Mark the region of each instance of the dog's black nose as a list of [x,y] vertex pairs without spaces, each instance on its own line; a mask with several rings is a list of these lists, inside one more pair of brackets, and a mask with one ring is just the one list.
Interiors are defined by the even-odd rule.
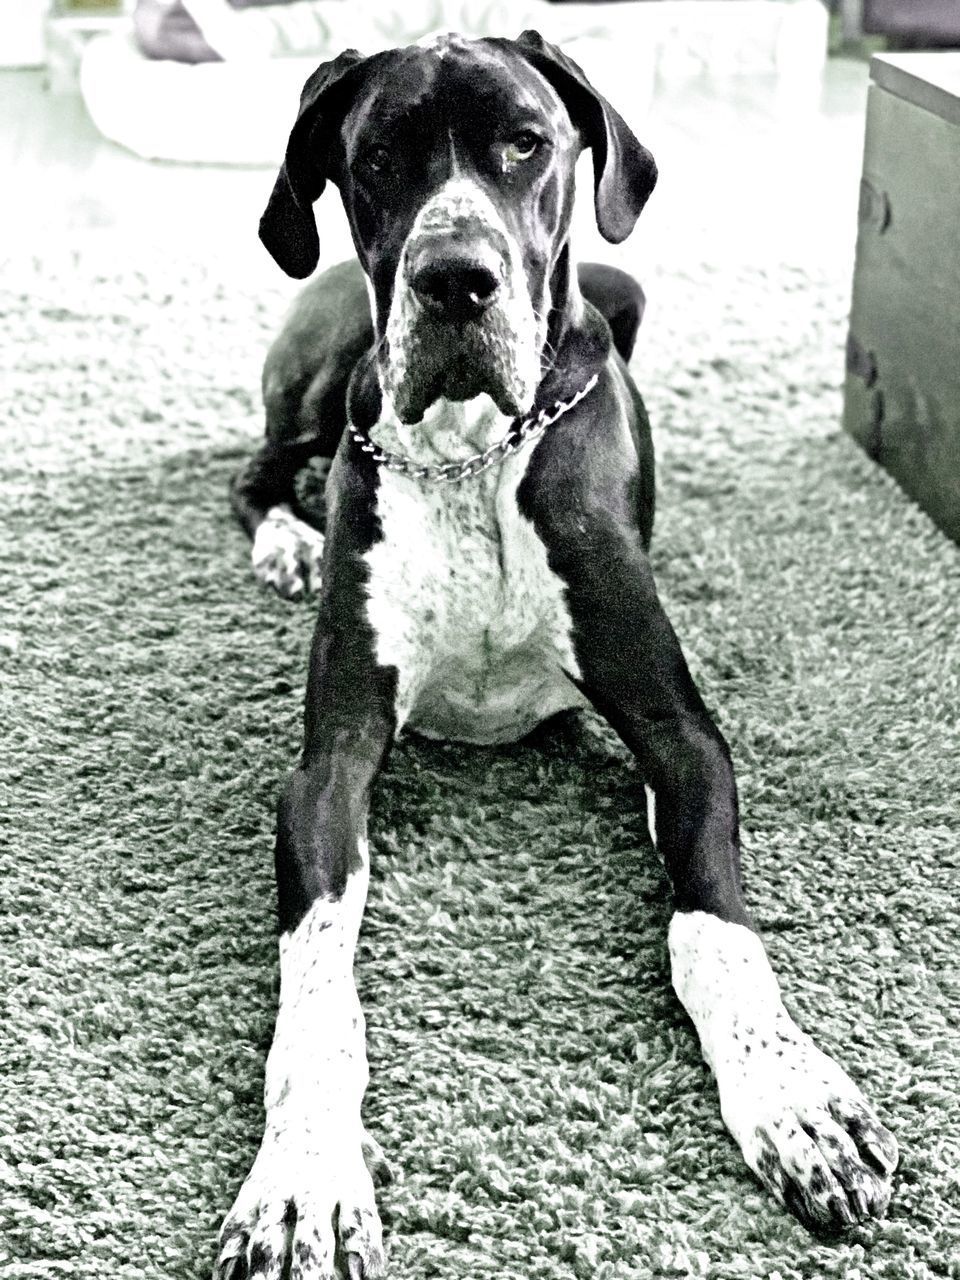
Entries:
[[468,254],[448,251],[438,255],[432,254],[425,260],[415,265],[411,278],[411,286],[422,304],[443,319],[462,321],[479,317],[495,300],[500,284],[497,274],[489,267]]

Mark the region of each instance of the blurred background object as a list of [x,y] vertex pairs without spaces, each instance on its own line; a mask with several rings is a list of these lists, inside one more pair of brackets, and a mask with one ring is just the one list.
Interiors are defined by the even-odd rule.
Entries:
[[[852,261],[867,75],[863,61],[827,53],[842,44],[843,0],[640,0],[616,3],[554,3],[532,0],[296,0],[0,0],[0,47],[11,47],[2,24],[32,22],[34,71],[7,72],[0,80],[0,161],[35,198],[0,206],[0,233],[30,239],[98,231],[233,257],[251,271],[268,270],[254,231],[306,77],[319,61],[351,45],[367,50],[410,41],[436,29],[464,29],[471,34],[513,34],[530,24],[564,45],[656,152],[664,178],[637,232],[637,255],[671,254],[689,238],[706,258],[816,257]],[[335,200],[320,201],[317,214],[331,259],[351,252],[349,233]],[[576,227],[584,256],[614,257],[587,222]],[[923,4],[918,0],[900,7],[916,14]],[[876,48],[885,36],[863,35]]]
[[844,17],[845,35],[853,40],[862,36],[888,36],[892,49],[933,49],[960,45],[960,5],[954,0],[842,0],[842,13]]
[[139,0],[132,24],[90,42],[83,50],[78,80],[90,115],[103,134],[147,158],[200,162],[264,164],[279,160],[287,122],[304,79],[318,61],[352,45],[367,52],[423,38],[433,32],[452,29],[471,35],[514,35],[525,26],[535,26],[570,52],[622,107],[627,118],[642,118],[658,84],[713,78],[777,75],[813,87],[819,80],[827,50],[827,12],[820,0],[659,0],[655,2],[554,4],[533,0],[519,6],[485,0],[417,0],[416,4],[375,0],[305,0],[252,4],[235,0]]
[[[142,45],[163,36],[157,0],[135,5],[47,11],[47,68],[0,76],[0,161],[31,194],[31,200],[0,205],[0,234],[31,240],[109,230],[114,236],[232,257],[253,272],[268,268],[254,231],[305,80],[319,61],[351,45],[367,49],[408,41],[436,28],[514,34],[528,24],[563,44],[658,154],[664,179],[638,234],[661,249],[692,236],[704,254],[757,254],[763,246],[824,244],[841,253],[849,225],[834,207],[854,202],[866,77],[862,67],[846,60],[827,61],[829,11],[819,0],[644,0],[632,3],[508,3],[504,0],[325,0],[234,8],[223,0],[164,0],[171,30],[201,62],[147,56]],[[229,42],[249,50],[250,41],[236,31],[308,14],[321,18],[326,46],[288,56],[222,57]],[[351,253],[350,235],[334,199],[318,202],[318,216],[331,258]],[[825,193],[796,187],[799,156],[818,170]],[[585,224],[583,255],[604,258],[610,249]],[[738,193],[731,185],[731,140],[735,140]]]
[[78,69],[86,46],[97,37],[128,31],[135,0],[46,0],[45,4],[38,6],[46,9],[42,23],[42,44],[47,86],[53,92],[70,92],[78,87]]
[[0,66],[8,68],[39,66],[44,62],[44,48],[43,29],[48,0],[0,0]]
[[843,36],[848,42],[856,42],[867,36],[884,37],[887,46],[894,49],[916,49],[960,46],[960,4],[955,0],[840,0]]
[[[199,24],[180,0],[137,0],[134,11],[134,31],[137,44],[144,56],[156,59],[170,59],[191,63],[221,60],[221,56],[207,41]],[[226,0],[231,9],[261,8],[290,3],[290,0]]]

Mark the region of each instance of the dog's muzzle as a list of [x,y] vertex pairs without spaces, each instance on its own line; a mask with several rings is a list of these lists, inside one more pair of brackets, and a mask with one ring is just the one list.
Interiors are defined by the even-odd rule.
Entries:
[[467,400],[486,392],[502,412],[515,417],[529,410],[540,376],[540,352],[544,336],[529,294],[519,247],[513,242],[493,205],[477,185],[458,178],[446,184],[420,212],[401,255],[380,361],[381,383],[402,422],[415,424],[436,399]]

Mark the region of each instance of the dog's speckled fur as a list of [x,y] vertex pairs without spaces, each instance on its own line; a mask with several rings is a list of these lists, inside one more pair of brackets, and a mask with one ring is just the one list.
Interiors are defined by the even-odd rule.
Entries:
[[482,325],[469,330],[475,345],[474,365],[487,371],[487,381],[496,383],[499,408],[514,416],[528,411],[541,376],[540,356],[546,331],[547,297],[531,299],[520,247],[503,222],[498,210],[478,183],[458,176],[450,178],[420,210],[405,244],[385,326],[386,341],[380,351],[379,372],[383,393],[397,408],[401,420],[418,422],[427,406],[421,402],[422,389],[449,359],[449,334],[437,329],[416,295],[409,279],[411,259],[418,244],[433,233],[454,230],[470,238],[475,252],[501,281],[497,296]]
[[698,1031],[704,1057],[716,1076],[723,1119],[742,1150],[747,1163],[783,1204],[800,1195],[810,1218],[829,1224],[838,1215],[851,1223],[856,1219],[847,1206],[847,1195],[858,1199],[863,1213],[882,1214],[891,1196],[889,1177],[897,1163],[896,1145],[884,1130],[858,1087],[836,1061],[824,1054],[796,1024],[783,1006],[777,981],[758,935],[745,927],[700,911],[674,914],[668,933],[674,989]]
[[316,591],[319,587],[324,539],[319,531],[294,515],[289,505],[279,504],[269,509],[266,517],[256,530],[251,550],[251,559],[255,577],[263,586],[272,588],[285,598],[297,598],[306,590]]
[[[398,719],[428,736],[454,737],[479,743],[512,742],[559,709],[584,703],[569,675],[579,676],[562,585],[548,566],[544,546],[516,503],[516,491],[537,442],[531,442],[505,461],[466,484],[427,484],[385,470],[381,473],[376,506],[385,537],[366,556],[370,568],[368,616],[377,639],[378,661],[398,669]],[[427,462],[481,448],[502,436],[510,424],[484,396],[466,406],[443,401],[410,433],[381,420],[375,433],[380,444],[413,443],[417,460]]]
[[279,1275],[286,1252],[292,1257],[291,1277],[332,1275],[337,1249],[361,1258],[365,1277],[377,1279],[384,1267],[380,1222],[367,1160],[372,1146],[361,1124],[360,1105],[368,1077],[364,1019],[353,978],[354,953],[368,886],[369,856],[366,840],[360,842],[361,863],[339,903],[318,898],[294,932],[280,937],[280,1000],[273,1042],[267,1060],[264,1096],[266,1115],[264,1137],[254,1165],[221,1229],[221,1260],[245,1255],[252,1274]]

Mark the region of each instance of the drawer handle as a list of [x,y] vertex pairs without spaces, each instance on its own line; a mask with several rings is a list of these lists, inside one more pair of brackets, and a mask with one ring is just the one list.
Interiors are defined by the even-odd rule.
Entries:
[[858,217],[861,225],[871,226],[880,234],[884,233],[890,225],[892,217],[892,209],[890,199],[886,192],[878,189],[866,178],[861,178]]
[[852,333],[848,333],[846,348],[846,368],[849,373],[862,379],[867,388],[872,388],[877,381],[878,369],[875,356],[861,345]]

